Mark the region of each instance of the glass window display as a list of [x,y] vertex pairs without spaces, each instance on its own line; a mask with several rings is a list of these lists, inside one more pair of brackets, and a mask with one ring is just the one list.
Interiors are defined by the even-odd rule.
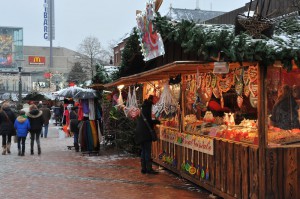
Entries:
[[300,95],[300,84],[299,80],[300,76],[300,69],[294,68],[288,72],[280,67],[273,67],[268,69],[267,78],[267,91],[268,113],[269,117],[268,124],[268,140],[269,144],[273,145],[280,144],[292,144],[300,142],[300,125],[299,121]]

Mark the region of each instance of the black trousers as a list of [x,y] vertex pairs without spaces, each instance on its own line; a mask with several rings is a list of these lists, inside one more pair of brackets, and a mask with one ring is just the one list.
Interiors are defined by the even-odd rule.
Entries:
[[26,137],[18,137],[18,149],[20,152],[21,148],[21,144],[22,146],[22,152],[25,152],[25,145]]
[[2,137],[2,146],[6,146],[6,145],[11,143],[11,135],[3,134]]

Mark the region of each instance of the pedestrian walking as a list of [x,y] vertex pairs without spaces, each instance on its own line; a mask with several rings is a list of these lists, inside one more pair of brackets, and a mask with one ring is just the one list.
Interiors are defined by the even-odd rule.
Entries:
[[31,140],[30,145],[31,155],[34,155],[34,141],[36,140],[38,151],[38,155],[42,154],[41,153],[40,136],[40,135],[44,122],[42,114],[42,111],[38,110],[37,106],[33,104],[34,105],[30,105],[29,109],[29,113],[27,113],[28,118],[30,123],[30,138]]
[[78,140],[79,136],[78,121],[77,107],[72,107],[70,113],[70,133],[73,134],[74,138],[74,143],[75,151],[78,152],[79,152],[79,144]]
[[159,124],[160,124],[160,120],[152,120],[152,114],[151,114],[153,102],[153,97],[154,96],[150,95],[147,100],[143,101],[141,113],[137,121],[137,125],[135,135],[135,140],[136,144],[140,144],[141,146],[141,173],[144,174],[148,173],[149,174],[157,174],[157,173],[152,167],[151,151],[152,145],[152,138],[151,133],[149,128],[153,128],[150,130],[153,130],[154,125]]
[[[25,111],[20,110],[19,115],[15,121],[14,126],[17,132],[18,144],[18,155],[20,156],[24,156],[25,154],[25,143],[28,132],[30,129],[30,123],[26,116]],[[21,146],[22,144],[22,148]]]
[[42,114],[44,122],[43,126],[44,131],[44,133],[42,129],[41,133],[41,137],[47,138],[49,123],[50,118],[51,120],[51,112],[49,108],[48,108],[46,104],[44,104],[40,109],[42,112]]
[[14,126],[14,122],[16,118],[15,114],[13,112],[10,108],[10,103],[8,102],[4,102],[1,108],[0,113],[0,135],[2,135],[2,146],[3,152],[2,150],[2,155],[10,154],[11,153],[10,149],[11,145],[11,137],[16,135],[16,134]]

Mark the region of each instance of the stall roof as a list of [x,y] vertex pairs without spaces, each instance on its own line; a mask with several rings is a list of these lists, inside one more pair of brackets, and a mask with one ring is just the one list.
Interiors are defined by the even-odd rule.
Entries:
[[[109,83],[104,85],[105,88],[114,87],[122,84],[125,85],[130,85],[138,83],[143,83],[148,82],[165,79],[169,79],[170,77],[174,77],[179,74],[186,75],[191,74],[195,74],[198,68],[200,72],[213,72],[214,62],[210,62],[190,61],[175,61],[177,62],[170,63],[166,65],[133,75],[125,77],[123,77],[114,82]],[[233,69],[237,67],[241,66],[240,63],[229,63],[230,69]],[[241,64],[244,66],[255,65],[256,63],[245,62]]]

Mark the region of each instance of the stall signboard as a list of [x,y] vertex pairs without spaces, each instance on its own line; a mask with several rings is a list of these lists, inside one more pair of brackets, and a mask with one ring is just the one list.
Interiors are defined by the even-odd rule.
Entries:
[[165,52],[163,42],[161,36],[158,32],[154,31],[152,20],[154,20],[155,16],[155,1],[149,1],[146,5],[146,11],[142,12],[138,12],[136,17],[138,30],[139,34],[139,39],[142,51],[142,53],[144,57],[144,61],[147,61],[153,59],[157,57],[165,54]]
[[28,56],[28,61],[29,65],[45,65],[45,59],[46,61],[45,57],[41,56]]
[[179,132],[171,129],[165,128],[161,128],[160,133],[160,139],[167,142],[173,143],[176,145],[181,146],[210,155],[214,155],[214,148],[213,139],[201,136],[188,134]]

